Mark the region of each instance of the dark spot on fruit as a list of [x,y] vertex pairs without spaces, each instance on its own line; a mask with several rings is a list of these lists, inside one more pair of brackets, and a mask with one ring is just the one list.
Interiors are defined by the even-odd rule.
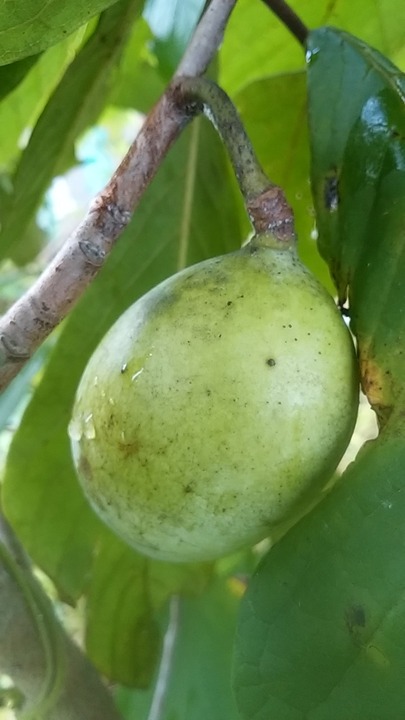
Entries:
[[206,389],[206,395],[209,396],[211,395],[211,391],[210,389]]
[[91,481],[93,477],[91,466],[86,456],[82,455],[81,454],[78,465],[79,474],[84,478],[89,481]]
[[232,301],[230,299],[228,302],[227,300],[227,305],[228,307],[232,305]]
[[276,365],[276,361],[272,358],[270,358],[266,360],[266,364],[270,367],[274,367]]
[[138,440],[134,440],[130,442],[120,441],[118,443],[118,448],[125,457],[129,457],[138,453],[140,448],[140,444]]
[[189,484],[185,486],[184,489],[185,494],[188,494],[193,492],[191,484]]
[[107,423],[107,427],[110,428],[111,428],[116,424],[116,420],[114,414],[112,413],[110,413]]

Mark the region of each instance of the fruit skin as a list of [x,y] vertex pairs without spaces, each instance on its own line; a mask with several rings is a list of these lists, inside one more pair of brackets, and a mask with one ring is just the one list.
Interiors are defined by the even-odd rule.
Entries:
[[357,415],[358,397],[357,369],[351,338],[331,297],[300,262],[294,249],[277,250],[252,241],[242,250],[192,266],[161,283],[132,305],[109,330],[89,361],[77,392],[70,429],[74,460],[84,491],[99,516],[120,536],[140,552],[168,561],[203,561],[219,557],[268,536],[272,528],[285,521],[313,498],[332,475],[349,441]]

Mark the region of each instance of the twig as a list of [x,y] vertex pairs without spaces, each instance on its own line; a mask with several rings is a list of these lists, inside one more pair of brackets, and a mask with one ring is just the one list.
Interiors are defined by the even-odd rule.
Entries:
[[[188,120],[183,111],[176,105],[170,86],[148,116],[140,132],[108,184],[93,201],[86,216],[55,258],[34,284],[9,310],[0,321],[0,389],[4,389],[16,375],[38,347],[76,304],[86,288],[103,265],[115,242],[129,222],[144,192],[157,171],[164,156]],[[202,74],[213,57],[221,40],[226,23],[237,0],[213,0],[199,24],[176,74]]]
[[246,132],[236,109],[228,95],[217,85],[204,77],[183,77],[176,78],[172,85],[172,90],[179,106],[191,117],[204,113],[219,133],[227,150],[256,236],[267,234],[266,242],[279,247],[290,247],[296,244],[293,212],[287,201],[284,191],[270,180],[261,167],[251,142]]
[[284,0],[263,0],[264,4],[268,6],[271,11],[282,21],[298,41],[301,45],[305,45],[306,40],[309,33],[309,30],[300,18]]

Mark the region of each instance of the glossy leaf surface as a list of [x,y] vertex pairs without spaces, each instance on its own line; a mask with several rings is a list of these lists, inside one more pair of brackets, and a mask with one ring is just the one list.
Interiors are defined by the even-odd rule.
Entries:
[[[312,182],[320,236],[319,245],[332,270],[342,303],[349,298],[352,328],[358,340],[364,391],[380,416],[380,421],[385,422],[404,387],[405,368],[403,300],[405,296],[405,111],[405,76],[384,57],[352,36],[332,29],[322,29],[311,34],[308,45],[309,65],[309,112],[312,152]],[[326,103],[332,109],[328,115],[323,110]]]
[[323,720],[365,717],[369,720],[397,720],[405,711],[403,690],[405,628],[404,577],[402,557],[405,550],[404,514],[405,510],[405,490],[403,479],[405,452],[402,431],[399,427],[368,446],[346,472],[337,488],[314,510],[288,533],[268,555],[251,582],[241,610],[236,651],[235,689],[243,717],[250,720],[268,720],[271,716],[283,720]]

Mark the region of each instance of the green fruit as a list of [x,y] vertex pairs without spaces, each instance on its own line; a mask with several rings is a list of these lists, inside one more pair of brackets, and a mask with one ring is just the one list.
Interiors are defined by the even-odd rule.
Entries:
[[300,263],[294,250],[277,250],[252,242],[242,250],[195,265],[164,281],[131,306],[108,332],[89,361],[77,393],[70,430],[74,459],[84,491],[100,517],[135,549],[157,558],[173,561],[202,561],[220,556],[260,540],[311,500],[333,473],[349,441],[357,413],[358,390],[356,366],[351,338],[331,297]]

